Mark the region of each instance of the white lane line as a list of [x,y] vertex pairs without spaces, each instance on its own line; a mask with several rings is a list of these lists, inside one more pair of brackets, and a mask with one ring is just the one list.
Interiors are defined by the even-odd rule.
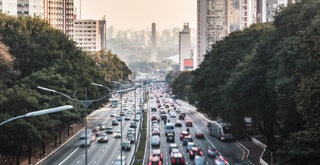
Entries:
[[72,153],[61,162],[57,165],[59,165],[63,164],[66,160],[70,158],[79,148],[78,146]]

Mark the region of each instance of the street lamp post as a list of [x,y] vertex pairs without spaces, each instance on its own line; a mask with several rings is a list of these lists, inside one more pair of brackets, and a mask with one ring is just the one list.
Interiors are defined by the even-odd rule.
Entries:
[[88,139],[87,130],[87,108],[94,102],[100,101],[101,100],[109,96],[109,95],[115,93],[113,92],[108,94],[100,98],[93,100],[87,100],[87,89],[85,92],[85,100],[81,100],[75,99],[61,92],[51,89],[39,86],[38,87],[39,89],[55,93],[59,94],[73,101],[80,103],[85,109],[85,139],[85,164],[87,165],[87,137]]
[[46,109],[32,112],[22,115],[15,117],[12,118],[7,120],[0,123],[0,127],[1,126],[7,123],[17,119],[28,117],[38,116],[46,114],[58,112],[66,110],[71,109],[74,107],[70,105],[65,105],[67,106],[62,106],[54,108]]

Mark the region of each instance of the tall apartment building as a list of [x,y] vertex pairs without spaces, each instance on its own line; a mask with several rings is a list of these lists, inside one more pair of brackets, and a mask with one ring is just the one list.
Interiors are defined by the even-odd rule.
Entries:
[[73,34],[73,38],[77,45],[77,47],[81,48],[82,50],[91,54],[94,54],[99,51],[102,50],[106,49],[106,21],[105,19],[103,20],[74,20],[74,24],[73,26],[74,30]]
[[228,10],[228,0],[197,0],[197,61],[198,65],[202,62],[207,51],[211,49],[211,45],[218,41],[222,39],[229,33]]
[[40,16],[42,13],[43,4],[43,0],[0,0],[0,12],[8,14],[13,16],[24,15],[36,16]]
[[157,46],[156,42],[157,38],[156,33],[156,24],[154,23],[152,23],[151,39],[151,62],[157,62]]
[[193,68],[193,63],[191,47],[191,33],[190,35],[191,30],[189,27],[189,23],[185,23],[184,26],[183,30],[180,32],[179,33],[179,66],[180,71],[188,70],[192,70]]
[[72,36],[73,30],[73,24],[74,4],[74,0],[43,0],[43,18],[56,28],[62,31],[67,35]]

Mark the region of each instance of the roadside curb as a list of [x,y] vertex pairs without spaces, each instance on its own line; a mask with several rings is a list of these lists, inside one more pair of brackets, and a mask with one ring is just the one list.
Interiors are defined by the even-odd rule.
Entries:
[[248,159],[250,152],[250,150],[246,148],[243,144],[238,141],[236,141],[241,147],[247,151],[246,159]]
[[57,148],[50,153],[45,157],[40,160],[36,163],[35,164],[35,165],[39,165],[44,161],[49,158],[49,157],[55,153],[67,143],[80,133],[84,128],[81,129],[71,137],[63,143]]

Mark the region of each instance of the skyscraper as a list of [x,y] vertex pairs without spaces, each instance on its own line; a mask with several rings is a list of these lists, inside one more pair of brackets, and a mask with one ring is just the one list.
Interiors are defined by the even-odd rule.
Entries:
[[156,37],[156,24],[154,23],[152,23],[152,27],[151,38],[151,60],[149,61],[153,62],[157,62],[157,52]]
[[191,29],[189,27],[189,23],[185,23],[184,26],[183,30],[180,32],[179,33],[179,65],[180,71],[188,70],[193,69],[193,60],[191,56],[191,37],[190,33]]
[[62,31],[67,35],[68,35],[72,36],[73,28],[73,20],[74,4],[74,0],[43,0],[43,5],[44,3],[43,10],[43,18],[53,25],[53,27],[54,27]]
[[202,62],[206,53],[206,51],[211,49],[211,45],[213,44],[217,41],[222,39],[227,35],[229,31],[228,20],[228,0],[197,0],[197,59],[198,65]]

